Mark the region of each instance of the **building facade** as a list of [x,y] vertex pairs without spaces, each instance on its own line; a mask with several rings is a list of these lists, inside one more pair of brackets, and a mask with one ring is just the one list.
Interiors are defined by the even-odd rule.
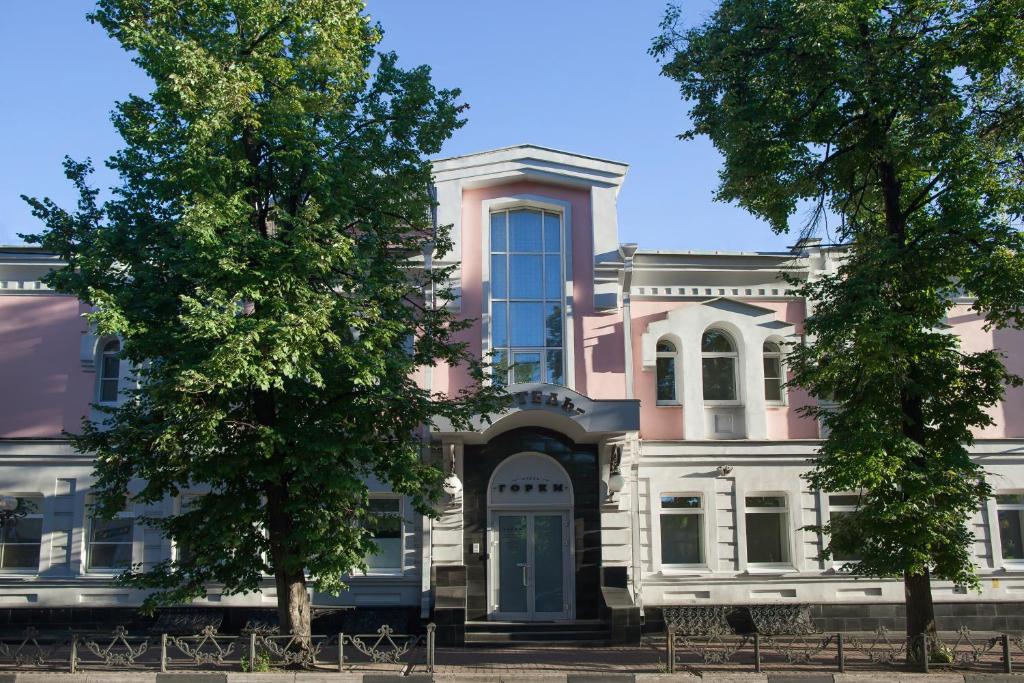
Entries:
[[[313,595],[316,607],[388,610],[438,622],[442,638],[456,644],[515,622],[545,622],[622,641],[637,640],[643,623],[656,624],[665,606],[793,603],[812,605],[820,619],[847,619],[838,627],[864,627],[848,620],[894,616],[902,609],[901,581],[854,578],[818,556],[825,539],[806,529],[852,509],[853,492],[811,492],[802,478],[821,441],[820,425],[797,412],[814,399],[785,386],[787,344],[800,340],[810,303],[795,295],[781,273],[808,280],[834,270],[842,249],[806,240],[787,252],[682,252],[645,249],[619,242],[616,203],[627,165],[533,146],[520,146],[437,161],[434,166],[438,224],[453,224],[456,299],[447,304],[477,323],[460,336],[479,355],[492,354],[515,402],[506,412],[463,433],[438,424],[434,449],[461,484],[434,520],[416,515],[402,499],[373,482],[373,508],[386,519],[368,574],[353,576],[343,596]],[[76,430],[93,403],[116,403],[130,375],[117,340],[90,333],[79,301],[50,291],[39,280],[60,261],[33,248],[12,247],[0,257],[0,493],[34,500],[37,511],[6,529],[0,547],[0,608],[8,611],[132,608],[144,595],[115,585],[111,578],[128,563],[153,564],[176,552],[164,538],[134,521],[138,515],[172,514],[188,497],[148,509],[129,509],[112,522],[93,522],[87,514],[92,473],[91,458],[73,453],[62,433]],[[1024,611],[1024,390],[1011,388],[972,449],[996,492],[972,520],[982,591],[974,594],[940,582],[933,584],[940,615],[971,615],[975,624],[1003,628]],[[964,299],[947,321],[967,349],[999,348],[1011,370],[1024,375],[1024,333],[986,330]],[[273,607],[277,598],[269,578],[261,593],[229,596],[214,586],[193,607],[230,612]],[[470,381],[462,370],[441,365],[424,370],[423,379],[435,391],[456,392]]]

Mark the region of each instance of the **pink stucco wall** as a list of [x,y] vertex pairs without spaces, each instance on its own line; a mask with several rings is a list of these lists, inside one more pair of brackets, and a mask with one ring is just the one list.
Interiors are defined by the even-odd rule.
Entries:
[[[625,391],[622,320],[619,312],[604,313],[595,311],[593,304],[593,231],[590,191],[534,182],[514,182],[481,188],[467,189],[463,191],[461,242],[462,273],[461,277],[462,315],[476,320],[477,324],[458,335],[476,355],[482,353],[482,334],[479,322],[484,312],[482,273],[481,204],[484,200],[521,195],[532,195],[569,203],[572,209],[573,327],[576,343],[575,366],[576,390],[593,398],[621,398]],[[439,368],[435,373],[435,390],[456,392],[470,383],[464,368]]]
[[73,297],[48,295],[32,296],[0,296],[0,434],[0,438],[35,438],[60,437],[63,430],[79,432],[82,418],[87,412],[93,396],[94,374],[83,371],[80,361],[80,340],[84,331],[83,308]]

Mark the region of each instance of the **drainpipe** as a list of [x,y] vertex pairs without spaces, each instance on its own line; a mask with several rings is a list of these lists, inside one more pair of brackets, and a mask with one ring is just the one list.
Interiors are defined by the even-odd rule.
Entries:
[[[631,286],[635,254],[638,246],[634,243],[620,245],[619,250],[624,262],[622,287],[625,387],[625,399],[634,399],[634,362],[632,337]],[[631,464],[630,469],[631,474],[630,483],[631,552],[632,566],[631,573],[634,604],[642,609],[641,598],[642,575],[640,537],[639,480],[639,452],[633,453],[634,448],[640,448],[635,439],[630,445]]]

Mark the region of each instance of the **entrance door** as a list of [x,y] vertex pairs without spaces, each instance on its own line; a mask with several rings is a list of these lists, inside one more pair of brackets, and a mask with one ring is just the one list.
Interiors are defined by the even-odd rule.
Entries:
[[570,541],[567,511],[499,512],[492,512],[491,538],[491,612],[493,619],[546,620],[569,619],[572,611]]

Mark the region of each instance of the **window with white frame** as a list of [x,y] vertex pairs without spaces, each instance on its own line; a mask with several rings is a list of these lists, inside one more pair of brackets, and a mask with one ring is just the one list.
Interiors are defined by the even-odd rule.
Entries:
[[677,393],[676,364],[677,350],[675,344],[665,338],[657,342],[656,351],[656,401],[660,404],[675,404],[677,400]]
[[738,395],[736,377],[738,354],[733,340],[726,332],[716,329],[709,329],[703,334],[701,344],[702,364],[703,397],[706,402],[738,402]]
[[118,570],[127,568],[133,563],[134,515],[126,510],[120,512],[111,520],[98,519],[93,512],[90,501],[87,537],[86,566],[88,570]]
[[378,551],[366,559],[368,569],[372,572],[399,571],[403,568],[402,556],[403,540],[403,524],[401,499],[397,497],[371,497],[369,501],[369,516],[365,522]]
[[490,218],[490,281],[491,348],[495,382],[500,384],[534,382],[544,382],[561,385],[565,382],[563,337],[564,317],[562,259],[562,216],[558,213],[533,209],[513,209],[492,212]]
[[42,496],[16,496],[18,505],[18,515],[7,520],[0,535],[0,569],[37,572],[39,565],[43,516],[41,508]]
[[105,403],[115,402],[118,400],[120,372],[120,353],[121,349],[120,342],[115,339],[106,342],[103,347],[100,360],[99,393],[99,401]]
[[769,494],[755,494],[745,496],[745,524],[747,559],[748,564],[777,565],[789,562],[789,542],[787,500],[785,495]]
[[704,561],[703,534],[704,514],[701,495],[697,494],[662,494],[661,499],[660,526],[661,550],[661,562],[663,566],[685,566],[702,565]]
[[1019,492],[1011,493],[997,493],[996,497],[999,538],[1003,559],[1015,562],[1024,562],[1024,493]]
[[763,357],[764,379],[765,400],[769,402],[780,403],[784,401],[784,390],[783,386],[784,380],[782,360],[783,353],[780,346],[777,342],[767,341],[763,344]]
[[852,493],[834,493],[828,495],[828,506],[829,520],[833,528],[832,547],[832,560],[839,563],[860,561],[860,555],[855,551],[847,548],[841,549],[836,547],[836,538],[835,529],[850,519],[851,515],[859,509],[859,495]]
[[[185,493],[180,496],[179,501],[179,514],[187,514],[193,506],[198,503],[201,497],[206,494],[198,493]],[[175,558],[178,562],[187,563],[191,558],[191,552],[188,546],[188,539],[183,537],[175,540]]]

